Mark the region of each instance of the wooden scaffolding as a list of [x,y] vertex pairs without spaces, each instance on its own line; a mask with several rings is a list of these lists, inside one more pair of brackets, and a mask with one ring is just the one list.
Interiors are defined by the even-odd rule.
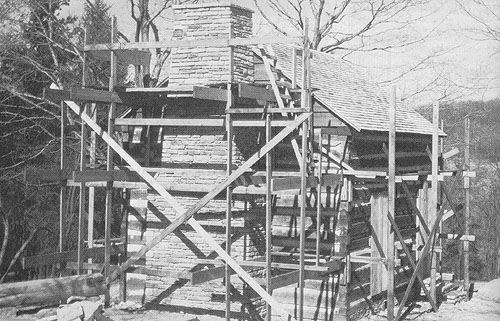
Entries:
[[[266,319],[271,321],[272,311],[286,318],[304,320],[304,280],[336,273],[341,284],[336,308],[339,315],[349,320],[349,294],[358,287],[363,290],[359,280],[350,280],[356,273],[351,264],[360,263],[378,267],[371,272],[370,288],[379,291],[386,284],[386,297],[389,320],[401,320],[415,280],[419,282],[434,310],[438,310],[436,294],[436,239],[449,236],[439,232],[440,223],[445,213],[444,201],[439,207],[439,186],[451,208],[457,210],[449,192],[456,187],[459,178],[473,176],[468,169],[448,172],[439,167],[439,105],[435,106],[431,149],[428,153],[432,166],[431,172],[399,170],[396,166],[396,93],[392,93],[390,111],[390,129],[383,157],[388,157],[388,171],[356,170],[330,153],[323,145],[323,136],[338,135],[345,129],[344,125],[316,128],[313,122],[313,91],[311,87],[310,52],[307,34],[301,39],[247,38],[213,39],[191,41],[182,40],[148,43],[117,43],[116,19],[113,18],[111,44],[85,45],[85,60],[90,56],[110,62],[109,90],[92,89],[87,82],[87,66],[84,65],[83,88],[62,89],[52,88],[45,91],[45,98],[61,101],[61,170],[50,178],[61,180],[60,253],[24,259],[25,267],[59,263],[81,275],[88,270],[101,270],[107,280],[106,304],[109,304],[109,285],[127,272],[159,273],[136,264],[145,254],[182,225],[189,224],[217,254],[221,260],[199,260],[209,264],[225,264],[198,272],[171,272],[169,276],[188,279],[195,283],[217,278],[226,278],[226,318],[231,319],[231,275],[235,273],[267,303]],[[164,185],[122,147],[115,137],[115,130],[121,126],[142,126],[225,127],[228,142],[227,149],[226,179],[189,208],[182,205]],[[223,87],[159,88],[117,88],[117,63],[148,67],[150,54],[148,50],[157,48],[230,47],[230,73],[233,73],[233,48],[239,46],[254,46],[263,63],[270,85],[265,87],[231,81]],[[127,239],[111,240],[113,189],[147,188],[155,190],[178,214],[177,218],[165,227],[137,252],[127,252]],[[265,196],[266,248],[265,260],[235,260],[231,254],[233,192],[240,187],[246,194],[254,193]],[[272,256],[272,239],[273,195],[281,191],[295,189],[300,201],[300,230],[297,259],[290,263],[274,262]],[[145,107],[148,102],[165,99],[184,97],[225,103],[225,118],[194,119],[162,118],[117,118],[116,104]],[[387,209],[387,217],[365,223],[372,243],[368,252],[356,253],[349,250],[350,213],[355,209],[363,212],[363,201],[353,197],[354,190],[381,185],[388,188],[388,203],[379,205]],[[295,65],[301,58],[301,84],[297,83],[299,68],[295,67],[291,87],[283,89],[274,75],[272,59],[265,46],[272,43],[303,43],[291,53]],[[226,193],[226,247],[222,247],[193,216],[208,203],[222,193]],[[313,261],[306,259],[306,241],[306,217],[314,217],[316,221],[316,236],[321,234],[320,225],[325,215],[335,215],[337,224],[335,234],[340,243],[334,254],[325,255],[325,245],[317,236]],[[265,144],[237,168],[232,160],[232,138],[237,127],[265,127]],[[78,234],[78,250],[64,252],[63,233],[65,229],[66,186],[78,186],[80,190]],[[65,132],[67,107],[81,118],[80,171],[70,171],[66,165]],[[408,244],[396,222],[395,205],[397,196],[407,197],[418,220],[419,245]],[[290,140],[301,171],[291,174],[273,173],[273,151],[279,143],[298,131],[299,140]],[[85,232],[85,220],[93,222],[94,187],[106,188],[105,238],[103,247],[95,247],[92,223]],[[395,266],[401,261],[400,250],[413,271],[397,311],[395,311]],[[297,312],[293,314],[272,296],[272,290],[298,282]],[[241,177],[265,157],[265,173],[260,173],[264,187],[257,192],[241,183]],[[425,217],[412,199],[412,183],[424,181],[424,189],[429,188],[429,178],[432,187]],[[321,204],[321,193],[339,188],[338,210],[334,213],[324,213]],[[94,169],[96,134],[107,144],[106,170]],[[107,131],[98,125],[95,108],[96,103],[108,104]],[[248,272],[248,267],[265,269],[265,284],[258,283]],[[422,271],[430,255],[430,289],[425,285]],[[338,167],[334,173],[323,168],[324,157],[336,160]],[[259,100],[262,105],[258,108],[239,105],[241,99]],[[316,213],[311,213],[306,204],[314,193],[318,204]],[[114,154],[129,166],[118,168],[113,165]],[[92,130],[90,163],[88,159],[87,131]],[[119,253],[125,258],[118,264],[111,264],[111,257]],[[454,181],[449,189],[443,182],[445,176],[454,176]],[[91,262],[96,257],[104,257],[103,264]],[[86,191],[88,187],[90,207],[86,210]],[[473,238],[463,236],[466,243]],[[276,275],[277,270],[288,272]],[[75,101],[84,102],[81,107]]]

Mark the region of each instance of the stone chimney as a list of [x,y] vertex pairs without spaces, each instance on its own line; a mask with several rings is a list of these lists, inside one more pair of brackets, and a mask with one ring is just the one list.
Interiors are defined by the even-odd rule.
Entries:
[[[252,36],[252,17],[253,11],[233,4],[227,0],[223,2],[186,5],[177,5],[173,7],[174,13],[173,40],[200,40],[211,38],[229,39],[230,37],[237,38],[244,38]],[[230,54],[230,49],[226,47],[212,48],[208,47],[194,47],[192,48],[176,48],[172,51],[169,68],[169,86],[204,85],[219,83],[226,83],[231,81],[229,68]],[[254,70],[252,48],[244,46],[234,47],[234,77],[233,81],[249,82],[253,81]]]

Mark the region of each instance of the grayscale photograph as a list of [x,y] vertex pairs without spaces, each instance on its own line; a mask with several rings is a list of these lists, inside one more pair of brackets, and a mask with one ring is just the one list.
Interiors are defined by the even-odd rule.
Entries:
[[11,321],[480,321],[500,321],[500,2],[496,0],[0,0],[0,320]]

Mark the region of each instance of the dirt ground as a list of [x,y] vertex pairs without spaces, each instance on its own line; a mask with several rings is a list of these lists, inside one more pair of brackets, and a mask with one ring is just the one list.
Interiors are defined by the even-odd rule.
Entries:
[[[479,282],[475,283],[475,291],[471,300],[467,302],[463,301],[456,304],[441,304],[437,313],[432,312],[430,304],[426,302],[419,302],[413,311],[407,316],[405,320],[427,321],[500,321],[500,278],[487,283],[483,283]],[[218,321],[223,319],[211,316],[199,316],[184,314],[176,314],[158,311],[143,311],[132,314],[112,308],[106,309],[105,314],[115,321],[124,321],[128,320],[143,321],[151,320],[154,321],[166,320],[185,321]],[[362,321],[380,321],[387,320],[382,311],[381,315],[375,316],[368,316],[362,319]]]
[[[467,302],[463,301],[456,304],[441,304],[438,313],[432,312],[430,305],[426,302],[419,302],[405,320],[428,321],[500,321],[500,278],[487,283],[475,283],[475,291],[471,300]],[[219,317],[194,315],[159,311],[149,311],[142,309],[140,305],[129,304],[128,306],[122,304],[104,310],[104,315],[111,321],[126,321],[130,320],[139,321],[161,321],[165,320],[184,321],[218,321],[225,320]],[[15,309],[4,309],[0,310],[0,320],[11,321],[25,321],[40,320],[56,313],[56,308],[52,308],[35,312],[16,315]],[[382,311],[379,315],[366,316],[362,321],[382,321],[387,319]],[[128,312],[122,309],[127,308]]]
[[[437,313],[433,312],[428,302],[419,302],[409,315],[404,320],[429,321],[500,321],[500,278],[487,283],[481,282],[475,282],[475,291],[470,301],[467,302],[463,301],[456,304],[448,304],[444,303],[440,305]],[[362,321],[381,321],[386,320],[383,311],[381,316],[370,316],[362,319]]]

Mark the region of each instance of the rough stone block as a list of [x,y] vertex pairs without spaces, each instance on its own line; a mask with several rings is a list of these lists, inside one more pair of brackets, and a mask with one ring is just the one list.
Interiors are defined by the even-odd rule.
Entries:
[[79,302],[78,302],[68,305],[62,307],[57,310],[57,320],[60,321],[68,321],[81,320],[84,316],[84,312],[82,307]]

